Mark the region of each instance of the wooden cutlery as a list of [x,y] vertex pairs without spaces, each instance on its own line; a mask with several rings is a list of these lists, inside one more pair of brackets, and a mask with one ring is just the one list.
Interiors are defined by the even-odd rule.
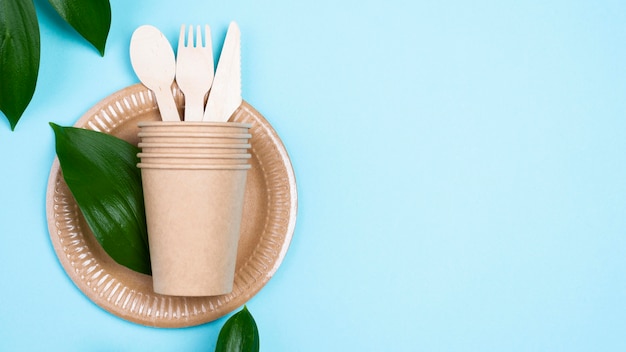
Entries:
[[[212,51],[210,29],[208,25],[204,25],[204,37],[200,26],[187,28],[183,25],[180,31],[177,53],[175,58],[170,44],[162,33],[153,26],[141,26],[132,34],[130,50],[132,66],[141,82],[154,93],[163,121],[180,121],[180,117],[176,108],[172,94],[172,83],[176,81],[185,98],[185,106],[184,121],[199,121],[226,122],[242,102],[241,91],[241,55],[240,32],[234,20],[229,26],[215,73]],[[208,98],[205,109],[205,100],[208,93]]]

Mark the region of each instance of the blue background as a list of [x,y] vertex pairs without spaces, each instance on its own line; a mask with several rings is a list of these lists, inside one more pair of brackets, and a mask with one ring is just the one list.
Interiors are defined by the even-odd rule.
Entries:
[[105,312],[84,296],[64,273],[50,244],[45,213],[45,196],[48,174],[55,152],[49,121],[71,126],[89,108],[112,93],[138,81],[129,63],[128,46],[133,29],[145,23],[157,26],[176,44],[180,24],[210,23],[217,55],[229,21],[236,20],[242,30],[243,96],[269,120],[280,135],[292,159],[298,183],[299,211],[293,242],[280,269],[264,289],[247,303],[259,326],[262,351],[625,351],[626,339],[626,3],[622,1],[487,1],[381,1],[178,1],[111,0],[113,21],[104,59],[56,15],[46,1],[35,0],[41,25],[42,57],[37,92],[14,133],[2,118],[0,133],[0,351],[212,351],[224,318],[202,326],[182,329],[154,329],[130,323]]

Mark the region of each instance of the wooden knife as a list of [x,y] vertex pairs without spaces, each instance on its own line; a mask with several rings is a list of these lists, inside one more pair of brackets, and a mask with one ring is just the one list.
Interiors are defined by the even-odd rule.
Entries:
[[241,90],[241,56],[240,31],[238,25],[233,21],[229,25],[224,44],[222,49],[211,89],[203,117],[203,121],[226,122],[242,103]]

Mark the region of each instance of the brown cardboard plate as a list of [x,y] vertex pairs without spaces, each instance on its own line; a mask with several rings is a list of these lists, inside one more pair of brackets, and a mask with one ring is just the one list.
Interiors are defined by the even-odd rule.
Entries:
[[[278,136],[267,120],[251,106],[245,100],[230,120],[251,123],[251,168],[248,172],[243,218],[233,291],[228,295],[205,297],[184,297],[159,295],[153,292],[151,277],[128,269],[116,263],[104,252],[89,229],[63,179],[57,158],[53,163],[49,178],[47,194],[47,216],[51,241],[62,266],[74,283],[86,296],[103,309],[123,319],[147,326],[164,327],[184,327],[198,325],[215,320],[242,306],[262,288],[276,272],[287,252],[295,227],[297,207],[297,193],[294,173],[287,152]],[[137,84],[121,90],[102,100],[79,119],[75,126],[109,133],[137,145],[138,122],[160,120],[154,97],[143,85]],[[182,106],[182,95],[175,90],[177,105]]]

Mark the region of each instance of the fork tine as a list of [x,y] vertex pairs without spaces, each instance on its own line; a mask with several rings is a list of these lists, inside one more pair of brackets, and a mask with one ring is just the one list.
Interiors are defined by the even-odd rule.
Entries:
[[204,47],[212,49],[211,36],[210,28],[208,24],[205,24],[205,30]]
[[180,49],[180,48],[184,47],[185,33],[185,24],[181,25],[181,29],[180,29],[178,45],[179,51]]
[[188,47],[194,48],[194,29],[193,25],[190,25],[189,28],[187,40],[186,45]]

